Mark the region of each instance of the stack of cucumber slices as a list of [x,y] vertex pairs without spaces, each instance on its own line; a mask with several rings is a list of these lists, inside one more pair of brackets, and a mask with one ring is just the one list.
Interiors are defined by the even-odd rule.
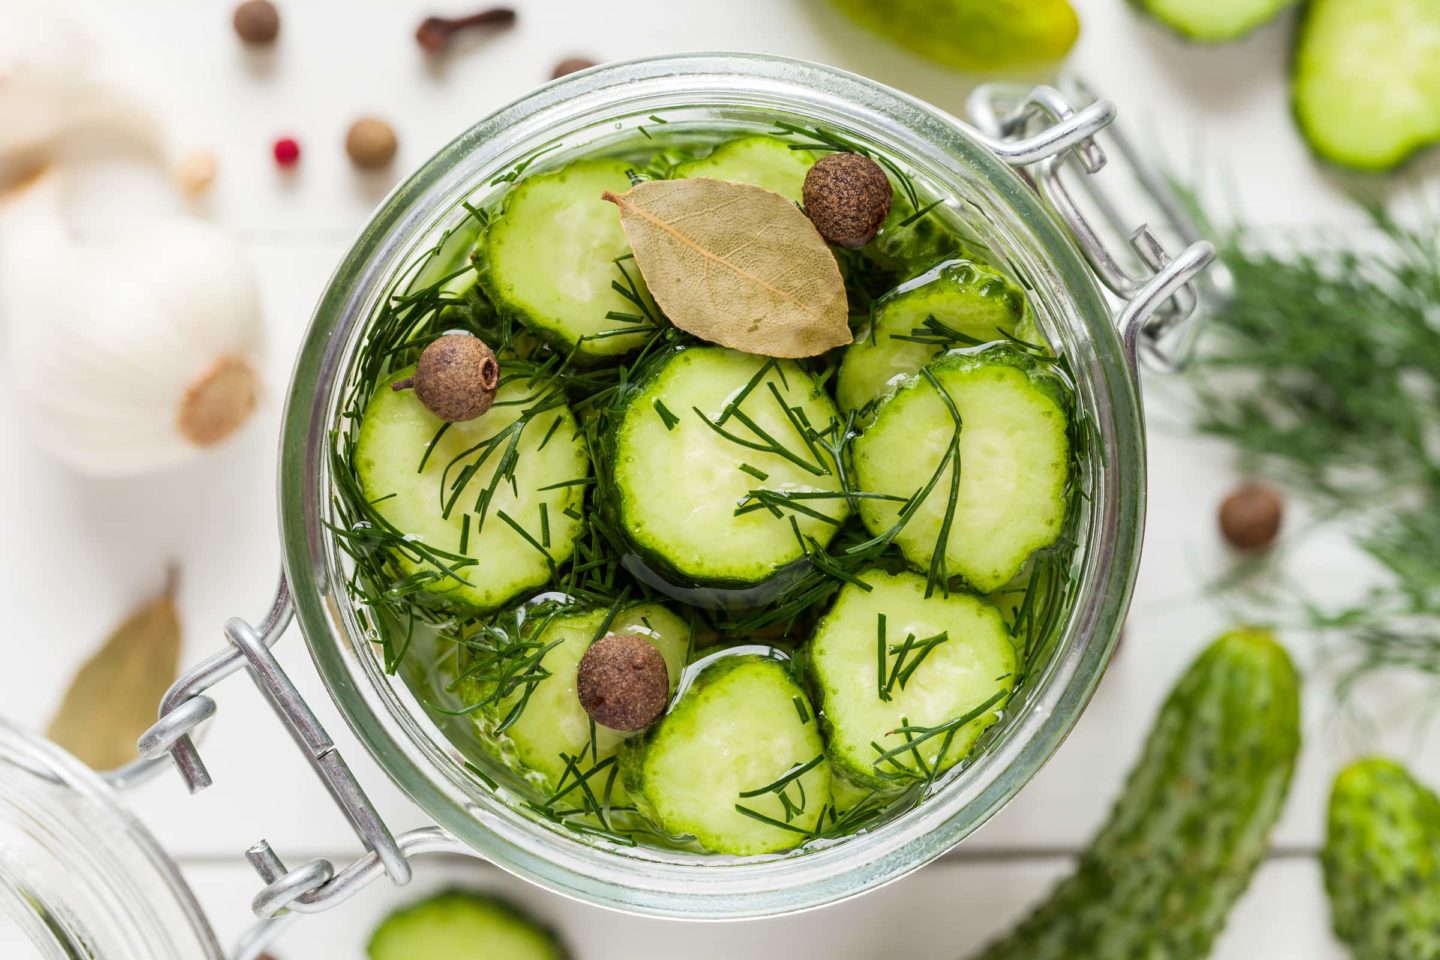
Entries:
[[[957,219],[963,197],[927,197],[899,165],[831,130],[790,126],[743,137],[669,127],[658,116],[638,140],[562,163],[549,154],[518,166],[413,268],[372,322],[333,447],[334,531],[353,562],[352,588],[390,668],[403,674],[447,729],[463,728],[477,777],[524,791],[527,811],[587,839],[742,856],[782,852],[866,830],[924,800],[982,747],[1065,608],[1079,501],[1073,402],[1062,360],[1045,345],[1023,290]],[[757,186],[800,204],[811,165],[837,151],[880,160],[895,192],[887,216],[861,248],[833,247],[850,308],[853,343],[810,358],[778,358],[714,345],[672,326],[650,293],[611,197],[650,179],[703,178]],[[669,696],[663,714],[639,731],[603,727],[584,698],[583,661],[599,639],[640,637],[663,657]],[[500,362],[500,380],[487,413],[466,422],[443,421],[408,386],[426,345],[457,332],[483,338]]]

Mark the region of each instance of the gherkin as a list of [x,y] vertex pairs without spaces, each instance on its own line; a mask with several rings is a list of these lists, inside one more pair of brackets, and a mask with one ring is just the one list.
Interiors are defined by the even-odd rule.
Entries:
[[1387,759],[1371,758],[1354,763],[1338,775],[1332,791],[1322,862],[1336,936],[1348,945],[1356,960],[1440,960],[1440,796],[1416,781],[1403,767]]
[[973,960],[1203,960],[1262,857],[1270,830],[1282,810],[1300,744],[1299,681],[1289,656],[1268,632],[1240,628],[1217,639],[1184,674],[1159,712],[1144,751],[1109,819],[1080,858],[1079,868],[1009,935],[983,951]]

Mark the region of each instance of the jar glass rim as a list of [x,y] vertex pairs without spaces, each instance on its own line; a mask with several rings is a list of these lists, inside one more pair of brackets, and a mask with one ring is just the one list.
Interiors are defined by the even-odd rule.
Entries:
[[[296,363],[282,429],[279,484],[284,560],[302,632],[327,688],[353,730],[390,776],[434,819],[495,864],[546,887],[599,905],[654,915],[695,918],[770,916],[834,902],[897,877],[941,854],[985,821],[1035,773],[1068,733],[1092,693],[1113,648],[1137,569],[1144,504],[1144,448],[1138,392],[1107,304],[1077,249],[1022,178],[985,146],[980,134],[952,116],[898,91],[835,68],[762,55],[698,54],[609,64],[547,85],[484,118],[429,160],[381,204],[326,286]],[[495,804],[480,803],[437,762],[439,748],[415,724],[414,710],[379,673],[365,635],[346,626],[346,587],[326,523],[328,444],[349,356],[370,309],[415,240],[479,181],[508,165],[518,145],[542,142],[556,131],[669,99],[680,103],[775,103],[816,118],[841,117],[849,129],[874,130],[876,142],[900,142],[935,171],[984,186],[1009,231],[1035,252],[1032,281],[1064,299],[1074,342],[1085,347],[1073,374],[1096,435],[1092,546],[1072,614],[1026,715],[1015,717],[1009,736],[944,792],[875,831],[800,856],[704,865],[672,865],[611,855],[558,835]]]
[[24,916],[14,917],[22,930],[33,929],[42,939],[34,945],[48,955],[71,956],[75,950],[100,950],[105,956],[161,958],[198,957],[220,960],[224,955],[200,906],[174,861],[102,778],[57,745],[0,718],[0,806],[8,827],[19,832],[8,840],[0,886],[0,901],[11,900],[7,908],[33,912],[33,924]]

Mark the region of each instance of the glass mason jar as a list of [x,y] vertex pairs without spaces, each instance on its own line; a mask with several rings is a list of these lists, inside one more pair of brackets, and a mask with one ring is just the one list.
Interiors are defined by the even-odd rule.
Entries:
[[[324,861],[290,869],[263,843],[249,857],[267,885],[255,907],[263,916],[323,908],[382,871],[398,882],[408,879],[407,853],[434,848],[470,853],[554,891],[604,906],[656,916],[707,919],[771,916],[838,901],[903,875],[953,847],[1014,796],[1055,750],[1083,711],[1113,650],[1137,573],[1145,504],[1145,448],[1136,353],[1187,316],[1196,304],[1191,282],[1214,255],[1172,203],[1161,210],[1188,247],[1172,261],[1148,230],[1135,233],[1129,263],[1113,255],[1061,173],[1096,170],[1105,161],[1093,136],[1114,117],[1106,100],[1073,107],[1059,91],[989,88],[971,102],[980,130],[888,87],[830,68],[760,55],[696,55],[599,67],[541,88],[478,123],[422,166],[380,206],[327,285],[295,366],[281,437],[279,501],[285,572],[275,609],[259,629],[234,620],[226,628],[232,646],[181,680],[163,702],[161,722],[141,742],[147,757],[173,756],[193,790],[209,783],[187,734],[215,708],[203,690],[240,664],[248,667],[371,852],[341,873]],[[936,196],[952,198],[951,212],[1026,289],[1045,334],[1072,372],[1077,414],[1093,438],[1078,479],[1086,490],[1072,575],[1052,636],[1010,706],[973,755],[918,805],[863,833],[785,854],[740,859],[620,845],[567,832],[522,804],[523,797],[472,772],[473,764],[400,677],[388,675],[347,585],[347,564],[333,530],[330,443],[370,318],[402,269],[463,218],[462,201],[481,205],[505,186],[496,177],[538,153],[543,167],[630,137],[661,113],[667,134],[687,130],[764,132],[780,121],[830,128],[891,158]],[[438,827],[392,838],[268,650],[293,612],[330,694],[363,745]],[[1120,226],[1115,207],[1098,194],[1093,199],[1113,225]]]
[[0,955],[9,960],[70,960],[94,957],[114,960],[221,960],[224,956],[199,907],[173,863],[97,774],[49,743],[0,721]]

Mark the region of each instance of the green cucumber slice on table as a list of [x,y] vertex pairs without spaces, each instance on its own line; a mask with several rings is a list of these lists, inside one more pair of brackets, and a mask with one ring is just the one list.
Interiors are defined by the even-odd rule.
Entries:
[[[895,541],[908,561],[939,582],[960,575],[980,592],[994,591],[1016,575],[1033,552],[1058,540],[1066,516],[1071,454],[1063,389],[1042,360],[999,343],[979,350],[954,351],[936,360],[879,405],[874,420],[852,445],[855,476],[860,489],[901,499],[862,499],[859,511],[869,530],[881,536],[909,514]],[[908,503],[933,480],[937,482],[916,505]]]
[[367,950],[369,960],[567,960],[569,954],[552,931],[538,924],[518,908],[495,896],[449,890],[393,913],[382,922],[372,935]]
[[703,668],[669,711],[643,738],[633,738],[622,747],[622,769],[629,792],[644,812],[672,836],[693,836],[705,849],[722,854],[749,855],[781,851],[800,845],[815,831],[830,803],[830,774],[814,710],[786,664],[762,655],[725,655]]
[[1336,936],[1348,946],[1355,960],[1440,960],[1440,797],[1412,777],[1402,766],[1386,759],[1369,758],[1350,765],[1336,778],[1330,800],[1327,836],[1321,857]]
[[797,203],[801,202],[804,179],[815,158],[809,151],[792,149],[788,143],[771,137],[752,135],[722,143],[706,156],[678,164],[674,172],[676,178],[708,178],[755,185],[779,194]]
[[[839,429],[835,406],[816,379],[793,361],[777,361],[717,347],[690,347],[676,352],[630,396],[614,430],[609,496],[621,527],[641,557],[657,569],[686,583],[757,585],[804,556],[806,549],[796,534],[826,545],[849,511],[834,462],[807,432]],[[767,506],[772,496],[782,500],[773,511]]]
[[[590,645],[608,633],[635,634],[649,639],[666,659],[672,693],[690,652],[692,631],[689,622],[657,603],[642,603],[620,610],[612,619],[607,608],[542,616],[525,638],[548,648],[538,664],[547,674],[528,691],[520,687],[498,702],[488,704],[476,719],[482,736],[490,738],[500,757],[534,779],[539,779],[547,794],[575,781],[577,773],[590,778],[593,789],[599,795],[610,775],[599,771],[630,735],[592,723],[578,698],[576,687],[579,662]],[[482,702],[489,688],[484,684],[462,680],[455,692],[463,702]],[[617,806],[625,800],[618,781],[610,799]],[[497,736],[493,732],[519,708],[518,716]]]
[[[571,412],[563,403],[528,416],[524,412],[547,391],[544,383],[515,378],[503,379],[491,409],[480,418],[447,426],[425,408],[413,390],[393,390],[391,384],[414,374],[411,366],[380,382],[365,411],[356,446],[355,463],[363,489],[382,519],[415,542],[416,552],[396,555],[396,562],[409,574],[431,574],[426,589],[440,602],[461,608],[496,609],[529,590],[543,586],[572,554],[581,526],[584,487],[573,482],[590,476],[589,457]],[[510,444],[514,444],[513,486],[500,470]],[[487,491],[492,491],[483,514],[476,508]]]
[[595,360],[623,355],[642,346],[650,326],[641,307],[613,287],[633,284],[636,295],[649,302],[639,273],[631,261],[622,274],[630,250],[614,206],[602,199],[603,192],[625,193],[632,185],[627,172],[634,164],[614,159],[580,160],[553,172],[529,176],[515,186],[485,234],[482,281],[496,306],[564,350],[574,347],[581,358]]
[[1301,130],[1314,152],[1325,161],[1362,171],[1383,172],[1396,168],[1419,150],[1440,140],[1440,4],[1433,0],[1310,0],[1304,7],[1292,64],[1293,106]]
[[1124,958],[1204,959],[1264,854],[1267,838],[1283,807],[1300,745],[1299,680],[1288,654],[1267,632],[1243,629],[1226,634],[1210,645],[1183,675],[1160,710],[1140,758],[1107,822],[1081,855],[1077,870],[1008,936],[979,953],[973,960],[1106,960]]
[[1010,632],[996,607],[964,592],[927,595],[926,577],[906,571],[895,575],[872,569],[859,575],[870,589],[847,583],[818,625],[806,649],[813,683],[817,690],[830,759],[847,778],[866,786],[891,789],[934,778],[967,757],[980,734],[998,719],[1016,682],[1017,662]]
[[1295,4],[1298,0],[1133,0],[1142,10],[1186,39],[1199,43],[1222,43],[1238,39],[1272,20],[1283,10]]
[[1017,287],[992,268],[967,260],[950,261],[900,286],[874,304],[870,331],[846,348],[836,382],[837,405],[843,410],[854,410],[883,395],[899,378],[913,374],[946,350],[999,340],[1014,334],[1025,315],[1025,298]]

